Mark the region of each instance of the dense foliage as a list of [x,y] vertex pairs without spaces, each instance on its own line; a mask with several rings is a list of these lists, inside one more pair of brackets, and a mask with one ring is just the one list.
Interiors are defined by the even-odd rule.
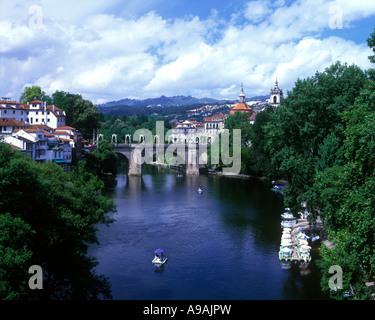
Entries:
[[[249,135],[252,143],[251,147],[241,154],[248,154],[248,164],[241,167],[248,173],[286,179],[289,183],[284,193],[285,205],[298,210],[301,200],[307,200],[308,208],[313,214],[313,221],[319,216],[323,220],[333,246],[322,245],[321,254],[322,258],[318,264],[322,271],[322,288],[329,291],[330,267],[336,264],[343,269],[343,290],[352,290],[356,299],[369,299],[369,292],[365,285],[365,281],[373,281],[375,272],[375,98],[375,71],[371,69],[365,72],[355,65],[349,66],[338,61],[321,73],[317,72],[313,77],[296,81],[295,86],[277,108],[269,107],[257,114],[255,124],[251,126]],[[368,41],[370,47],[375,53],[375,32]],[[234,127],[241,128],[242,123],[236,123]],[[335,298],[342,299],[343,295],[339,293]],[[375,62],[375,56],[370,56],[370,61]]]
[[130,134],[132,138],[135,131],[139,129],[146,129],[151,131],[155,136],[156,132],[156,121],[163,121],[165,133],[171,128],[169,121],[162,117],[149,116],[141,115],[137,116],[113,115],[107,114],[105,115],[101,114],[99,123],[100,127],[100,133],[104,135],[105,138],[111,139],[112,135],[116,133],[118,143],[125,143],[125,135]]
[[[96,262],[94,258],[87,255],[88,245],[97,242],[96,233],[96,224],[101,223],[109,224],[111,220],[106,213],[114,209],[113,201],[102,195],[103,183],[84,169],[82,164],[70,173],[65,172],[62,168],[52,162],[44,163],[32,162],[19,151],[15,151],[5,144],[0,144],[0,225],[1,229],[0,242],[0,299],[96,299],[101,297],[110,298],[110,286],[107,279],[95,273],[94,269]],[[31,265],[40,265],[43,270],[43,290],[31,290],[28,286],[28,270]]]

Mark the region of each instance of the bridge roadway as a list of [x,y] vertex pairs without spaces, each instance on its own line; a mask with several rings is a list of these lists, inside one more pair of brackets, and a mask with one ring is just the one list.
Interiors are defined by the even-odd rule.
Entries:
[[187,175],[194,175],[199,174],[199,164],[207,164],[207,144],[200,144],[196,143],[186,144],[156,144],[134,143],[129,144],[115,144],[113,151],[126,157],[129,163],[129,168],[128,175],[133,175],[138,176],[142,175],[142,163],[151,163],[155,154],[159,163],[165,163],[165,156],[166,152],[170,152],[173,156],[173,164],[181,164],[185,165],[185,170]]

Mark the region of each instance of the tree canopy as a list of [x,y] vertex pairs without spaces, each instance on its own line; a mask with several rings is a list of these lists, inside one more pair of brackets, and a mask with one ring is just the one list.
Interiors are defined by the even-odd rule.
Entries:
[[[114,202],[102,194],[103,182],[85,170],[82,163],[69,174],[53,162],[41,163],[32,162],[20,152],[12,150],[9,145],[0,144],[0,224],[2,232],[0,238],[0,299],[96,299],[101,297],[110,298],[110,285],[104,277],[95,273],[96,259],[87,255],[88,244],[97,243],[96,228],[97,223],[109,224],[112,220],[106,213],[114,210]],[[28,270],[31,265],[40,265],[43,270],[43,290],[30,290],[28,286]]]
[[34,86],[29,87],[25,87],[24,90],[21,95],[20,100],[21,103],[26,104],[31,101],[38,100],[45,102],[49,105],[53,102],[52,98],[47,95],[44,91],[42,91],[41,87],[33,85]]

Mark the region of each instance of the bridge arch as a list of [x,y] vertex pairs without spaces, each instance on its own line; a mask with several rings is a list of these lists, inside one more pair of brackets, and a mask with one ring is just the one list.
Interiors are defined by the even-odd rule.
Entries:
[[[176,163],[185,165],[185,170],[187,174],[199,174],[199,167],[200,159],[199,144],[194,143],[189,145],[181,144],[167,144],[157,145],[153,144],[149,145],[145,144],[119,144],[114,147],[113,151],[121,154],[125,156],[129,163],[128,175],[136,175],[140,176],[142,173],[142,167],[144,163],[150,163],[154,162],[154,155],[163,152],[163,156],[162,159],[164,163],[175,165]],[[168,155],[168,159],[166,159],[166,155]]]

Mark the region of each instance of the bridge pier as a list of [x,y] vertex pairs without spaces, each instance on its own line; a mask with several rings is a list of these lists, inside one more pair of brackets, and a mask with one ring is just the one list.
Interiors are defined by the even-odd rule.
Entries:
[[[138,144],[117,144],[113,151],[119,153],[123,155],[128,159],[129,165],[128,176],[142,176],[142,161],[139,161],[141,155],[137,149]],[[182,150],[177,147],[177,153],[184,159],[186,166],[186,175],[199,175],[199,162],[200,157],[199,150],[199,145],[193,144],[185,145]],[[162,145],[162,150],[166,151],[169,145],[166,144]],[[157,145],[152,145],[153,148]],[[153,155],[156,152],[152,152]],[[146,147],[150,145],[145,145]]]
[[193,144],[191,148],[189,144],[189,146],[186,150],[185,154],[186,168],[186,174],[189,175],[199,175],[199,152],[197,152],[196,144]]

